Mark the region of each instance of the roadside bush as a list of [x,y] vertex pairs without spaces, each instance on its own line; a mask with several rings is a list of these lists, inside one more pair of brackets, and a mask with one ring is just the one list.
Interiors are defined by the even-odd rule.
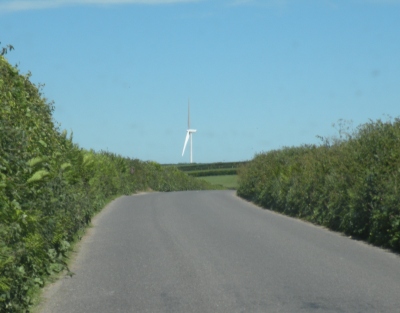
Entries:
[[157,163],[134,160],[104,151],[98,152],[84,150],[74,143],[71,137],[57,128],[52,119],[53,103],[43,97],[40,86],[36,86],[30,82],[30,74],[23,75],[4,58],[4,48],[0,58],[0,261],[0,312],[28,312],[32,301],[32,296],[38,288],[43,286],[47,277],[66,268],[65,258],[71,244],[75,240],[81,230],[87,226],[92,216],[102,208],[111,198],[124,194],[129,194],[148,189],[164,191],[211,188],[208,184],[190,177],[175,168],[164,169]]
[[322,139],[322,144],[318,146],[312,145],[282,149],[256,155],[252,161],[239,169],[239,182],[238,195],[263,206],[292,216],[299,217],[364,240],[377,245],[400,251],[400,193],[399,189],[400,171],[400,119],[396,119],[384,122],[380,120],[370,122],[360,126],[354,132],[345,132],[342,127],[339,131],[340,138]]

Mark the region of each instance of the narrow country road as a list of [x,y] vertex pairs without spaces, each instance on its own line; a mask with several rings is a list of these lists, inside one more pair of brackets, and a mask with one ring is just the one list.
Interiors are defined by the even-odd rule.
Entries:
[[260,209],[235,196],[233,191],[189,191],[169,193],[153,193],[122,197],[111,203],[96,219],[93,226],[83,241],[79,252],[71,268],[75,275],[71,278],[63,278],[46,291],[44,303],[40,313],[73,313],[182,312],[186,313],[245,312],[400,312],[400,257],[315,226],[268,211]]

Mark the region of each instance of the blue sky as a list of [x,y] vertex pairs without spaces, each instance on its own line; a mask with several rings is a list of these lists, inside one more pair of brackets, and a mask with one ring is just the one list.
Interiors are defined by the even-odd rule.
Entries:
[[371,120],[400,116],[400,0],[201,0],[141,0],[77,0],[73,1],[41,0],[20,1],[0,0],[0,39],[2,47],[10,43],[16,49],[6,56],[11,64],[18,64],[22,73],[32,71],[32,82],[45,84],[44,95],[55,103],[54,119],[66,130],[73,133],[74,141],[85,149],[105,150],[129,157],[165,163],[189,162],[189,152],[181,156],[186,133],[188,98],[191,105],[191,126],[198,130],[193,136],[193,159],[198,163],[248,160],[258,153],[289,146],[318,143],[317,135],[328,137],[338,133],[331,125],[341,119],[352,121],[355,127]]

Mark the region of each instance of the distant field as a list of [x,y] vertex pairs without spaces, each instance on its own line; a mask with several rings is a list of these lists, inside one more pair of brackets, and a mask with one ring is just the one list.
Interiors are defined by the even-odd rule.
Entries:
[[226,188],[229,189],[237,189],[238,185],[238,176],[236,175],[221,175],[219,176],[207,176],[199,177],[199,179],[201,179],[205,180],[210,183],[216,185],[221,185]]
[[240,161],[238,162],[227,162],[205,163],[196,163],[190,164],[186,163],[178,164],[165,164],[162,166],[173,166],[184,172],[188,175],[202,179],[214,185],[218,185],[223,186],[220,188],[233,189],[238,189],[238,177],[237,173],[239,168],[247,163],[247,161]]

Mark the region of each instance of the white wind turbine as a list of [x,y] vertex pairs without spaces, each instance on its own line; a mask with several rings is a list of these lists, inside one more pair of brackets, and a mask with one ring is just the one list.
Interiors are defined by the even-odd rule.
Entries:
[[184,145],[182,153],[182,157],[184,155],[185,149],[189,139],[190,137],[190,163],[193,163],[193,159],[192,142],[192,134],[196,132],[196,130],[190,128],[190,104],[188,104],[188,127],[187,131]]

